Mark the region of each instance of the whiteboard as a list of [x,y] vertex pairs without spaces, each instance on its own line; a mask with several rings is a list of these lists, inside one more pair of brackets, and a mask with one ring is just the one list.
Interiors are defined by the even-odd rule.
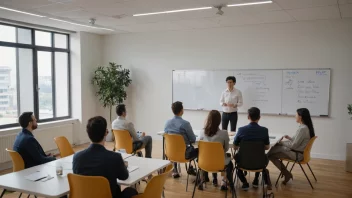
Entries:
[[254,106],[260,108],[262,113],[266,114],[295,115],[296,109],[304,107],[309,109],[312,115],[319,116],[329,116],[330,76],[330,69],[312,69],[290,70],[276,69],[274,70],[174,70],[172,76],[172,94],[173,102],[178,101],[183,102],[184,108],[192,110],[211,110],[215,109],[221,111],[220,100],[221,93],[226,89],[226,84],[225,79],[229,76],[235,76],[237,80],[235,87],[242,92],[244,104],[239,108],[238,112],[247,112],[247,109]]

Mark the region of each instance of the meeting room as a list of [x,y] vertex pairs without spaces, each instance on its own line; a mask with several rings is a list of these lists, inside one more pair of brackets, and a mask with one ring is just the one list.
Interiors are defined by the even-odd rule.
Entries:
[[352,0],[74,0],[0,0],[0,198],[191,198],[195,197],[212,198],[228,197],[241,198],[319,198],[323,197],[352,198],[352,53]]

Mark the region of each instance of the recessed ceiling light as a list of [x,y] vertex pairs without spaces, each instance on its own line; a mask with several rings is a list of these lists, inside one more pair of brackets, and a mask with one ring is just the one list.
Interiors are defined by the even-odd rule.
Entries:
[[97,29],[101,29],[110,31],[114,31],[116,30],[105,28],[92,26],[86,25],[81,24],[72,22],[59,19],[51,18],[49,18],[49,19],[57,21],[66,23],[79,26],[91,28]]
[[137,14],[132,15],[134,16],[145,16],[150,15],[165,14],[172,13],[183,12],[192,11],[201,10],[212,9],[212,7],[200,7],[198,8],[191,8],[187,9],[173,10],[169,11],[155,12],[151,13]]
[[227,5],[227,7],[234,7],[241,6],[254,5],[263,4],[274,3],[271,1],[263,1],[259,2],[255,2],[247,3],[233,4]]
[[11,11],[20,13],[29,15],[39,17],[46,17],[41,15],[40,15],[27,12],[22,11],[9,8],[3,7],[0,6],[0,9]]

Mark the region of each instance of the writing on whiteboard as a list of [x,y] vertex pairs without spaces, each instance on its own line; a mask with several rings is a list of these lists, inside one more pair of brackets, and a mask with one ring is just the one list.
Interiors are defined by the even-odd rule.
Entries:
[[327,71],[323,70],[318,70],[317,72],[316,70],[316,75],[321,76],[326,76],[327,75]]

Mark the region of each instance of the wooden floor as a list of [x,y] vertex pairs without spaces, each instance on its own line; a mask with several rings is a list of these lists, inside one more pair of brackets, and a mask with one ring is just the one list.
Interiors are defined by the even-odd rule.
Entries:
[[[342,161],[325,160],[319,159],[313,159],[310,164],[319,182],[315,182],[307,167],[305,165],[304,167],[313,184],[316,189],[312,190],[307,181],[299,166],[295,166],[293,172],[294,180],[286,186],[279,184],[278,188],[273,187],[274,197],[287,198],[352,198],[352,173],[345,172],[344,167],[344,162]],[[193,184],[190,182],[188,192],[185,191],[186,187],[186,176],[184,173],[181,178],[177,179],[169,178],[165,185],[165,197],[170,198],[188,198],[192,196]],[[195,197],[212,198],[223,198],[225,194],[218,189],[208,184],[206,189],[203,191],[196,191]],[[251,188],[248,192],[241,191],[240,184],[236,187],[237,193],[237,197],[249,198],[262,197],[261,189],[255,189]],[[162,154],[162,141],[153,141],[153,158],[161,158]],[[269,168],[271,179],[273,183],[276,181],[279,171],[270,163],[268,168]],[[18,197],[19,193],[6,194],[3,198],[13,198]],[[75,152],[81,150],[89,146],[86,144],[74,148]],[[107,143],[106,147],[112,151],[112,143]],[[253,173],[246,177],[248,178],[251,184],[253,177]],[[143,183],[138,189],[141,193],[145,186]],[[12,170],[0,171],[0,175],[10,172]],[[190,177],[191,182],[196,177]],[[185,173],[184,166],[182,166],[183,168],[182,172]],[[22,197],[27,197],[27,195],[22,195]],[[227,197],[231,197],[229,193]]]

